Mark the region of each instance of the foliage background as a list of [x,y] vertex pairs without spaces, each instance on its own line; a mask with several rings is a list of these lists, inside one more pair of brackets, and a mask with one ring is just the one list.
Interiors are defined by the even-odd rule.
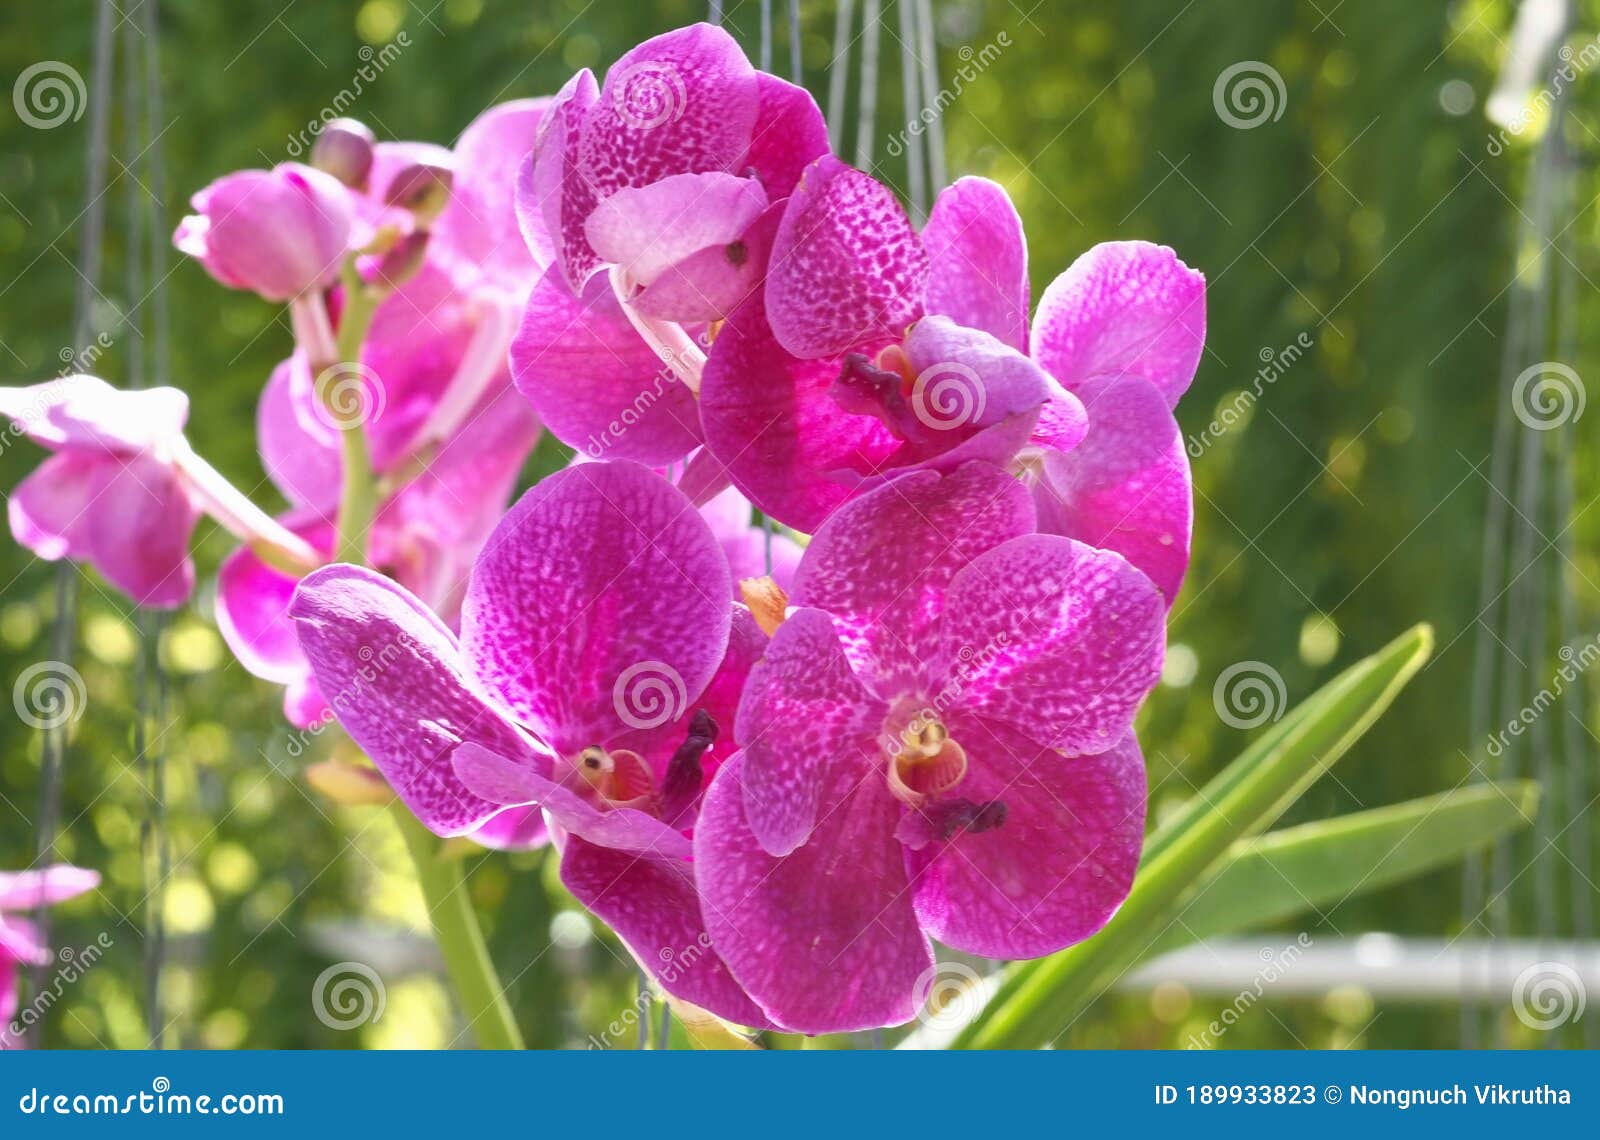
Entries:
[[[1156,814],[1170,809],[1236,752],[1246,736],[1217,720],[1212,681],[1238,660],[1272,662],[1295,700],[1417,619],[1438,627],[1440,652],[1395,709],[1290,818],[1315,818],[1452,787],[1468,777],[1466,708],[1495,383],[1527,144],[1492,155],[1482,106],[1503,57],[1513,7],[1506,1],[1284,4],[1275,0],[955,0],[939,4],[942,69],[1004,32],[1011,46],[953,102],[944,119],[951,173],[984,173],[1008,186],[1028,226],[1035,293],[1092,242],[1137,236],[1167,243],[1210,277],[1208,354],[1178,416],[1192,435],[1253,379],[1262,358],[1307,334],[1313,346],[1238,425],[1196,460],[1196,557],[1171,627],[1176,659],[1143,724]],[[446,1045],[458,1040],[445,992],[408,932],[422,920],[398,836],[379,811],[333,808],[306,789],[299,770],[326,741],[297,740],[277,714],[277,693],[234,665],[211,627],[206,593],[162,635],[172,714],[157,730],[169,771],[169,1043],[209,1047]],[[638,39],[701,17],[703,4],[507,0],[172,1],[162,5],[169,227],[190,192],[227,170],[284,161],[293,135],[350,81],[363,49],[406,36],[410,44],[349,109],[383,136],[447,141],[493,101],[554,92],[574,67],[604,65]],[[137,638],[121,598],[84,576],[76,658],[92,697],[70,746],[61,854],[106,873],[105,889],[61,913],[57,943],[82,946],[106,930],[115,946],[50,1017],[49,1044],[86,1047],[143,1045],[140,832],[147,796],[131,742]],[[87,121],[38,132],[0,105],[0,365],[8,384],[54,375],[70,336]],[[581,1044],[632,1002],[632,975],[613,940],[581,919],[539,856],[473,856],[472,890],[532,1045]],[[291,338],[284,316],[248,294],[225,291],[175,255],[166,288],[175,320],[173,381],[191,393],[193,439],[232,479],[270,501],[253,448],[253,404]],[[1226,1045],[1449,1047],[1459,1032],[1452,1007],[1382,1005],[1356,990],[1257,1010],[1230,1033]],[[1218,1013],[1217,1002],[1170,989],[1103,999],[1062,1044],[1174,1047]],[[1454,869],[1351,902],[1311,921],[1312,935],[1374,931],[1453,936],[1464,924]],[[8,681],[50,652],[52,569],[0,545],[0,672]],[[35,60],[66,60],[88,75],[92,3],[0,8],[0,75],[9,81]],[[0,717],[0,867],[31,861],[39,755],[37,733]],[[355,955],[379,965],[389,983],[386,1015],[360,1032],[334,1033],[310,1015],[313,980],[329,963]],[[1283,117],[1251,131],[1229,128],[1212,108],[1213,80],[1242,59],[1270,62],[1287,85]],[[103,281],[94,325],[114,340],[101,371],[121,379],[120,314],[137,303],[113,272]],[[806,79],[819,97],[832,34],[832,4],[803,4]],[[885,141],[902,122],[892,10],[887,12],[879,128]],[[1593,158],[1593,82],[1577,88],[1578,154]],[[119,265],[125,172],[112,162],[110,264]],[[25,443],[0,454],[0,487],[11,488],[38,458]],[[1595,276],[1595,213],[1585,208],[1576,222],[1580,270]],[[754,54],[760,5],[730,2],[728,22]],[[1592,520],[1579,519],[1577,562],[1596,578]],[[227,535],[208,533],[200,553],[203,578],[229,550]],[[1440,93],[1457,80],[1475,96],[1465,110]],[[1592,497],[1592,462],[1583,462],[1579,502]],[[1586,169],[1578,202],[1597,190]]]

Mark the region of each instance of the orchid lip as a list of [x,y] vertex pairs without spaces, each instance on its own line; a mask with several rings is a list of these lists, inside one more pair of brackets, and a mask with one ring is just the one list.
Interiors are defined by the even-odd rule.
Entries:
[[611,808],[630,808],[648,810],[658,797],[654,777],[645,761],[636,752],[626,749],[608,750],[598,745],[590,745],[571,758],[571,766],[581,786],[587,786],[600,806]]
[[931,710],[922,709],[909,716],[892,714],[886,727],[889,731],[887,739],[895,741],[897,750],[889,758],[887,778],[891,793],[910,807],[919,808],[931,799],[955,789],[967,775],[968,761],[965,749],[951,738],[946,727]]

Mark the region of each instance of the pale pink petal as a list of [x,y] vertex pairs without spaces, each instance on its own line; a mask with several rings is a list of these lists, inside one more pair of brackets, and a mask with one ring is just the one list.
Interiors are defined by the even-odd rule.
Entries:
[[959,179],[939,194],[921,236],[929,256],[927,311],[942,314],[964,325],[983,330],[1017,350],[1027,352],[1029,296],[1026,247],[1021,220],[1004,188],[986,179],[970,176]]
[[1205,284],[1203,275],[1189,268],[1167,247],[1136,241],[1100,243],[1082,255],[1044,291],[1034,318],[1031,339],[1033,357],[1070,391],[1092,377],[1128,374],[1147,379],[1173,407],[1191,382],[1203,349],[1205,333]]

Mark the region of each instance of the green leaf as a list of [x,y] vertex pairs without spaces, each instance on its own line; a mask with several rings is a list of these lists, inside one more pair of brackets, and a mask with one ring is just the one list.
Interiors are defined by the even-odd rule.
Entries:
[[1480,784],[1325,821],[1312,822],[1236,843],[1223,861],[1194,888],[1184,906],[1182,923],[1170,927],[1147,951],[1146,958],[1205,937],[1261,927],[1308,909],[1336,905],[1349,898],[1450,863],[1533,820],[1540,790],[1534,781]]
[[1141,868],[1127,900],[1097,936],[1051,957],[1013,967],[987,1008],[953,1043],[957,1048],[1036,1048],[1051,1042],[1100,993],[1153,946],[1181,916],[1177,903],[1238,841],[1263,832],[1366,731],[1427,659],[1433,643],[1431,628],[1421,624],[1345,671],[1265,732],[1149,840]]

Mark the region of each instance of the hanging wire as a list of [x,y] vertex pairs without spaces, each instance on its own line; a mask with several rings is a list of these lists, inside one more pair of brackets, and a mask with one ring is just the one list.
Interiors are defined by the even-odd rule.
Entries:
[[855,156],[855,166],[864,171],[869,171],[873,163],[878,77],[878,53],[881,17],[881,0],[865,0],[862,21],[862,48],[859,72],[860,78]]
[[[113,6],[111,0],[100,0],[97,12],[92,66],[84,207],[79,242],[78,279],[74,303],[73,355],[87,351],[94,319],[93,307],[102,259],[110,86],[112,81]],[[54,861],[70,719],[53,717],[42,732],[40,794],[36,825],[36,865],[43,867]],[[75,641],[77,573],[74,563],[63,559],[55,573],[55,618],[51,641],[54,660],[64,669],[69,668]],[[33,915],[41,943],[49,941],[50,913],[42,904]],[[29,975],[34,995],[43,991],[48,964],[35,966]],[[44,1025],[42,1018],[29,1029],[29,1043],[38,1046]]]
[[912,221],[919,226],[925,220],[927,211],[927,187],[923,153],[921,114],[922,98],[920,87],[921,68],[917,56],[918,35],[915,0],[897,0],[896,4],[901,52],[901,84],[908,194]]
[[826,116],[830,145],[835,153],[842,153],[845,106],[850,66],[850,51],[853,40],[851,34],[854,0],[840,0],[836,8],[833,44],[834,48],[829,67],[829,86]]
[[[139,25],[127,20],[125,40],[127,141],[128,159],[138,170],[129,180],[128,289],[136,307],[146,307],[146,331],[130,349],[130,385],[141,388],[152,375],[163,383],[170,375],[170,313],[164,288],[167,256],[162,145],[158,0],[148,0],[140,9]],[[145,945],[146,1009],[151,1048],[163,1048],[166,1022],[162,986],[166,949],[165,888],[170,866],[170,849],[166,828],[166,756],[160,745],[167,714],[167,686],[158,651],[166,619],[156,611],[139,611],[140,650],[136,680],[135,756],[142,758],[146,788],[146,815],[142,828],[145,877]],[[138,239],[141,227],[145,241],[142,249]]]
[[[938,108],[941,93],[931,0],[914,0],[918,39],[918,52],[921,62],[922,97],[925,106]],[[927,142],[930,186],[934,195],[945,186],[947,180],[942,117],[941,113],[927,133]]]
[[789,24],[790,80],[798,86],[804,86],[803,77],[802,48],[800,12],[800,0],[788,0]]
[[711,24],[720,26],[723,21],[723,5],[721,0],[710,0],[708,19]]
[[[1475,753],[1488,746],[1490,709],[1497,705],[1502,725],[1516,719],[1546,667],[1551,613],[1547,598],[1551,576],[1560,574],[1560,563],[1548,564],[1547,543],[1535,550],[1544,510],[1548,442],[1543,431],[1515,422],[1516,384],[1528,360],[1547,359],[1552,259],[1547,251],[1555,228],[1563,111],[1566,103],[1564,85],[1556,83],[1557,100],[1535,157],[1516,236],[1518,264],[1525,248],[1536,251],[1528,280],[1519,273],[1513,281],[1500,374],[1481,564],[1479,628],[1475,636],[1471,746]],[[1477,770],[1479,778],[1514,779],[1523,773],[1524,747],[1532,748],[1532,768],[1546,789],[1534,831],[1535,927],[1541,938],[1553,936],[1556,920],[1549,844],[1540,842],[1550,827],[1550,781],[1555,777],[1547,726],[1536,721],[1529,736],[1506,739],[1492,771]],[[1473,921],[1487,909],[1490,938],[1485,954],[1466,967],[1492,967],[1517,918],[1510,903],[1514,841],[1503,837],[1493,845],[1488,861],[1487,903],[1483,861],[1469,858],[1463,871],[1463,905]],[[1474,1004],[1464,1002],[1461,1013],[1462,1045],[1475,1048],[1482,1040],[1482,1013]],[[1564,637],[1570,619],[1564,595],[1558,617]],[[1506,1022],[1493,1019],[1496,1044],[1505,1043]],[[1514,476],[1515,518],[1504,489]],[[1496,646],[1520,645],[1527,661],[1508,648],[1503,654]],[[1569,513],[1551,524],[1566,529]],[[1564,495],[1557,479],[1557,510]]]
[[760,0],[760,37],[759,66],[761,70],[769,72],[772,70],[773,23],[772,0]]

